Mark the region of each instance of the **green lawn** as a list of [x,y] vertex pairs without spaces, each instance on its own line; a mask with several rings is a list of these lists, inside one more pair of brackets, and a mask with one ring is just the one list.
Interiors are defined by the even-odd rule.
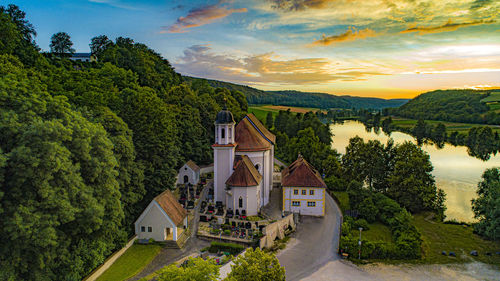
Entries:
[[[438,264],[458,262],[465,262],[478,261],[486,263],[500,265],[500,255],[495,254],[500,250],[500,243],[485,240],[477,235],[473,234],[473,228],[460,225],[456,225],[440,223],[432,223],[424,219],[424,214],[414,216],[414,221],[415,225],[422,234],[424,257],[422,261],[416,261],[431,264]],[[456,252],[457,258],[442,255],[442,251],[450,252],[451,251]],[[473,250],[477,250],[479,254],[476,258],[469,254]],[[485,252],[491,252],[493,256],[486,256]]]
[[[375,242],[377,241],[392,242],[392,236],[390,228],[387,226],[382,224],[382,223],[377,222],[369,225],[370,230],[363,230],[362,233],[362,238],[365,239]],[[355,230],[356,234],[359,234],[359,230]]]
[[277,116],[278,112],[278,110],[274,110],[265,108],[262,108],[262,106],[249,106],[248,108],[248,112],[251,113],[252,113],[260,120],[266,120],[266,119],[268,112],[272,112],[274,118]]
[[159,253],[163,246],[157,245],[144,245],[134,244],[119,258],[115,262],[115,263],[98,278],[97,281],[118,281],[125,280],[137,274],[148,264],[152,261],[155,256]]

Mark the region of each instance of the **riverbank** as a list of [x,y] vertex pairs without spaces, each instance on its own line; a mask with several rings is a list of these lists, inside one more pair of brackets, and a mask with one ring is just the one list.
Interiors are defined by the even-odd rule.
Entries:
[[[428,120],[424,120],[427,124],[435,126],[441,122],[446,128],[446,132],[449,136],[452,132],[456,131],[460,133],[468,134],[469,130],[474,127],[482,127],[486,126],[491,128],[495,132],[500,132],[500,126],[496,125],[479,124],[471,123],[463,123],[444,121]],[[397,131],[399,127],[404,132],[408,130],[413,128],[416,124],[418,120],[414,119],[410,119],[396,116],[391,116],[392,120],[392,125]],[[389,117],[385,117],[381,120],[387,119]]]

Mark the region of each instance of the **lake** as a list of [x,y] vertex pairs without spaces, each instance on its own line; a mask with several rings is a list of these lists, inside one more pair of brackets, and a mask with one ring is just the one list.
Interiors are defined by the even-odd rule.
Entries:
[[[455,147],[446,143],[443,148],[438,148],[433,144],[423,144],[422,149],[428,153],[434,168],[433,174],[435,177],[437,187],[443,189],[446,193],[446,204],[447,208],[446,215],[448,220],[454,219],[460,221],[469,222],[474,221],[473,214],[471,207],[471,201],[476,195],[476,187],[485,169],[493,167],[500,167],[500,155],[493,156],[487,161],[483,161],[479,159],[469,156],[466,147],[460,146]],[[345,153],[345,149],[349,142],[349,139],[357,135],[365,140],[378,140],[385,144],[389,138],[393,139],[396,144],[408,141],[417,142],[414,138],[407,134],[399,132],[392,132],[390,137],[381,131],[377,133],[373,130],[367,132],[364,125],[357,121],[347,121],[342,124],[332,124],[330,128],[333,134],[333,142],[332,146],[340,153]]]

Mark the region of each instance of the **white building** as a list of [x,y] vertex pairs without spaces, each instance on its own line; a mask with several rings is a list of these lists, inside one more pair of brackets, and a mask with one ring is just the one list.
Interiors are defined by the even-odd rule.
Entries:
[[177,181],[177,184],[184,184],[189,183],[193,185],[194,185],[198,184],[200,177],[200,167],[195,164],[192,160],[188,160],[179,170]]
[[161,194],[154,198],[135,223],[135,233],[139,239],[152,239],[156,241],[177,241],[181,234],[187,227],[187,212],[178,202],[173,194],[168,189]]
[[92,62],[96,61],[96,57],[94,56],[90,53],[74,53],[68,58],[71,60],[75,61]]
[[214,191],[215,201],[221,201],[228,208],[241,211],[245,210],[248,215],[257,215],[260,209],[269,202],[269,195],[272,188],[274,150],[275,136],[267,130],[259,120],[252,114],[246,115],[236,126],[232,113],[225,108],[217,114],[215,124],[215,144],[212,146],[214,150]]
[[326,185],[320,175],[319,172],[300,155],[299,158],[288,167],[282,171],[283,210],[288,212],[299,213],[303,215],[320,216],[324,216],[325,211]]

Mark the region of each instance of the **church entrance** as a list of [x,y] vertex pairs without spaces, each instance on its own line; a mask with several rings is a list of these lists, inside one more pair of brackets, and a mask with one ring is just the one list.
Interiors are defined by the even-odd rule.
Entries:
[[184,183],[188,183],[189,179],[187,175],[185,175],[184,178]]

